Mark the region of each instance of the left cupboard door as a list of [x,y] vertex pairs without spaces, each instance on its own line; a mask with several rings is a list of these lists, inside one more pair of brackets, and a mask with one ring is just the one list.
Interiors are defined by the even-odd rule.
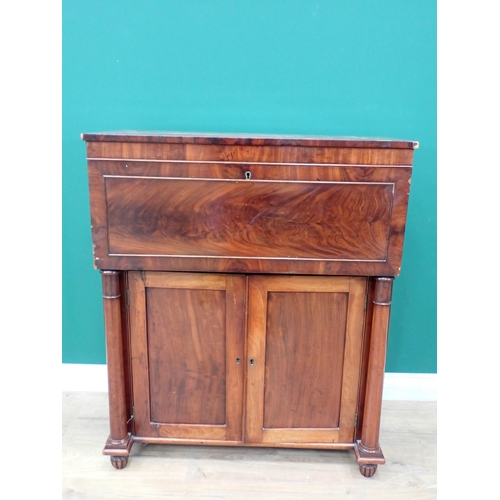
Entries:
[[242,429],[246,278],[239,275],[128,271],[131,358],[133,377],[134,433],[138,440],[143,436],[148,442],[163,441],[194,443],[205,442],[242,442]]

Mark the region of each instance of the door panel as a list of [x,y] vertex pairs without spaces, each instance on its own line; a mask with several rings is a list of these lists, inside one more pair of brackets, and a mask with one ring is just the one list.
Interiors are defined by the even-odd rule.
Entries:
[[[338,427],[340,402],[340,392],[342,381],[342,365],[345,337],[341,335],[326,335],[321,332],[345,331],[347,311],[347,293],[331,292],[320,293],[308,292],[275,292],[269,291],[268,296],[267,310],[264,410],[264,428],[302,428],[307,427],[322,428],[331,428]],[[330,310],[332,314],[322,314],[317,312]]]
[[206,424],[221,425],[225,424],[226,363],[225,356],[226,345],[225,318],[225,290],[198,290],[167,288],[148,288],[146,292],[149,378],[150,376],[151,416],[152,421],[185,424]]
[[132,359],[134,374],[134,402],[136,435],[185,439],[241,440],[241,428],[243,389],[243,363],[235,360],[244,358],[245,277],[241,276],[209,275],[182,273],[151,273],[129,272]]
[[312,442],[352,442],[359,377],[366,278],[281,276],[255,276],[249,278],[249,307],[246,441],[267,443],[292,442],[301,443]]

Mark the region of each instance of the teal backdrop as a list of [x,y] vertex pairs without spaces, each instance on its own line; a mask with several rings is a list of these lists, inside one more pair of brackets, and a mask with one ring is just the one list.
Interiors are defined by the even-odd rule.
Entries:
[[401,276],[395,282],[386,371],[393,372],[436,373],[436,0],[329,0],[254,0],[250,1],[208,0],[63,0],[63,363],[106,363],[101,294],[100,273],[93,269],[85,149],[80,133],[124,129],[146,130],[377,136],[420,141],[415,157]]

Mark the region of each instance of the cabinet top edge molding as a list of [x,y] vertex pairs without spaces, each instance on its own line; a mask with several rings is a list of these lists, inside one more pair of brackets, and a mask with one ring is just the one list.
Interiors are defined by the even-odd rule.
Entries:
[[81,134],[81,139],[88,142],[128,142],[151,143],[223,145],[264,146],[338,147],[349,148],[411,149],[417,149],[420,144],[416,141],[388,138],[339,136],[303,135],[279,135],[235,133],[209,133],[162,131],[138,131],[125,130],[117,131],[86,133]]

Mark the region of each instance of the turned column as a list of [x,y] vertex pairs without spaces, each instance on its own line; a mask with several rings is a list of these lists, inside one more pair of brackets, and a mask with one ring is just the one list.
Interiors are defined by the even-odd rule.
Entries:
[[127,424],[128,416],[126,406],[126,398],[123,355],[123,347],[119,275],[121,271],[114,271],[102,270],[103,299],[106,342],[110,420],[110,434],[103,451],[104,455],[111,455],[111,462],[114,467],[119,469],[125,467],[132,443],[130,435],[127,430]]
[[375,281],[375,287],[373,299],[373,309],[371,335],[368,361],[365,403],[363,421],[361,431],[361,439],[356,442],[355,451],[360,470],[363,475],[369,477],[373,476],[379,464],[385,464],[385,459],[379,444],[379,437],[383,387],[385,368],[390,309],[392,297],[393,277],[377,277]]

